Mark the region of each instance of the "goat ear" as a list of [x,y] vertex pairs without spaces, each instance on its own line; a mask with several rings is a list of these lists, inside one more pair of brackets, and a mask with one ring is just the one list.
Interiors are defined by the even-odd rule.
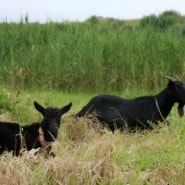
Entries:
[[35,101],[34,100],[34,105],[37,111],[38,110],[43,116],[45,113],[45,108],[40,105],[40,104]]
[[61,109],[61,115],[69,111],[72,105],[71,101],[70,103],[62,108]]
[[168,87],[172,89],[176,89],[176,82],[180,80],[178,79],[177,79],[167,76],[162,77],[168,80]]
[[176,88],[176,82],[174,81],[169,80],[168,85],[169,88],[174,89]]
[[178,106],[178,113],[181,118],[184,114],[184,110],[183,109],[184,105],[180,104]]

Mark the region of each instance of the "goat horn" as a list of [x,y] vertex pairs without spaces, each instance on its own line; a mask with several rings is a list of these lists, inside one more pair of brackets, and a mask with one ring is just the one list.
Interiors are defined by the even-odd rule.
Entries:
[[169,76],[164,76],[162,77],[171,81],[176,81],[176,79]]
[[178,81],[182,81],[181,80],[178,75],[175,75],[175,76]]

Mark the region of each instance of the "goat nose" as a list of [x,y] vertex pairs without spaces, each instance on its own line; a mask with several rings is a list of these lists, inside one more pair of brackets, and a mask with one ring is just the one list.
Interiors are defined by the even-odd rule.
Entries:
[[52,130],[58,130],[59,127],[56,125],[52,126],[49,128]]
[[50,127],[50,130],[56,132],[59,128],[59,126],[58,125],[54,125]]

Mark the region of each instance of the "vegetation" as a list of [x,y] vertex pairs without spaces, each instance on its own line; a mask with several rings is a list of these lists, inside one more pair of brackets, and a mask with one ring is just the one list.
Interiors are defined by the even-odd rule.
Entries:
[[153,15],[132,21],[109,19],[94,16],[83,22],[68,22],[58,23],[48,22],[47,24],[29,23],[29,18],[21,19],[20,23],[0,23],[0,59],[1,63],[0,72],[0,121],[20,121],[23,125],[37,121],[41,118],[33,106],[33,101],[37,100],[44,105],[51,105],[62,106],[71,101],[73,106],[70,112],[64,116],[64,123],[60,129],[59,138],[54,144],[53,151],[57,156],[53,158],[47,158],[41,153],[36,156],[30,156],[27,151],[22,157],[14,157],[8,152],[0,156],[0,184],[4,185],[17,184],[41,184],[50,185],[65,184],[70,185],[93,184],[110,184],[117,185],[121,184],[144,185],[184,184],[185,174],[185,147],[184,143],[185,131],[185,118],[179,118],[175,106],[169,117],[170,125],[161,124],[152,131],[129,133],[127,131],[121,132],[117,130],[114,134],[101,126],[97,123],[93,123],[86,118],[73,119],[69,116],[80,110],[85,103],[94,95],[98,93],[109,92],[129,98],[147,94],[149,92],[155,93],[166,85],[166,81],[161,78],[165,75],[177,75],[185,80],[184,66],[185,56],[185,17],[173,11],[168,11],[158,16]]
[[140,25],[145,27],[146,26],[151,26],[156,29],[165,30],[171,27],[172,26],[179,24],[184,24],[185,20],[184,21],[184,17],[181,16],[178,12],[172,11],[167,11],[161,14],[157,17],[156,15],[152,15],[148,16],[145,17],[141,20]]
[[[47,24],[29,23],[27,16],[25,23],[23,20],[19,23],[2,23],[0,26],[0,49],[1,53],[0,57],[1,65],[0,72],[1,74],[0,83],[13,88],[48,88],[74,92],[81,91],[97,92],[110,91],[119,91],[134,88],[153,89],[159,87],[164,83],[160,78],[164,75],[172,75],[176,74],[183,78],[184,76],[184,66],[185,54],[184,29],[185,21],[184,17],[173,11],[171,12],[165,12],[157,18],[154,16],[145,17],[136,23],[112,19],[104,19],[100,17],[92,17],[83,22],[68,22],[58,23],[48,22]],[[153,23],[153,19],[157,19],[157,23]]]
[[[62,105],[70,99],[74,104],[71,112],[64,117],[64,121],[59,133],[59,138],[54,144],[53,151],[57,156],[54,158],[45,158],[44,154],[40,153],[39,155],[33,157],[26,152],[22,157],[12,157],[10,153],[5,153],[0,156],[0,161],[1,165],[0,172],[0,184],[4,185],[17,184],[55,184],[66,184],[71,185],[75,184],[79,185],[86,184],[112,184],[117,185],[121,184],[142,185],[151,185],[156,184],[160,185],[169,184],[183,184],[185,177],[184,163],[185,153],[184,139],[185,135],[184,119],[179,118],[177,112],[177,107],[174,108],[169,118],[170,126],[162,124],[151,131],[132,133],[115,131],[114,134],[106,129],[102,129],[98,123],[93,123],[86,118],[81,118],[77,120],[69,117],[68,116],[74,113],[89,99],[90,95],[78,94],[74,95],[55,91],[45,91],[31,92],[21,91],[21,96],[17,97],[14,93],[10,92],[10,99],[17,103],[12,105],[23,110],[20,114],[13,113],[8,118],[6,114],[1,114],[1,120],[16,120],[21,117],[23,123],[30,123],[39,120],[40,116],[34,109],[32,105],[33,100],[38,99],[43,103],[52,105]],[[29,98],[28,103],[24,104],[28,96]]]

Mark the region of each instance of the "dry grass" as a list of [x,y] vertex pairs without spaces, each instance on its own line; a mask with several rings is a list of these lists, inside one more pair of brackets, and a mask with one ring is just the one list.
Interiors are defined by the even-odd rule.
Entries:
[[184,129],[182,124],[174,124],[170,127],[163,125],[159,128],[155,128],[152,132],[136,133],[132,133],[116,131],[114,134],[110,132],[105,128],[102,128],[100,124],[91,121],[87,118],[74,118],[70,117],[65,119],[63,126],[60,131],[58,140],[54,143],[53,150],[56,155],[56,158],[46,158],[41,154],[33,157],[26,152],[22,157],[14,157],[9,153],[5,153],[0,156],[0,162],[1,166],[0,171],[0,185],[18,185],[22,184],[27,185],[45,184],[60,185],[76,185],[89,184],[93,185],[98,184],[120,184],[145,185],[156,184],[160,185],[175,184],[183,184],[185,178],[184,161],[185,155],[184,138]]

